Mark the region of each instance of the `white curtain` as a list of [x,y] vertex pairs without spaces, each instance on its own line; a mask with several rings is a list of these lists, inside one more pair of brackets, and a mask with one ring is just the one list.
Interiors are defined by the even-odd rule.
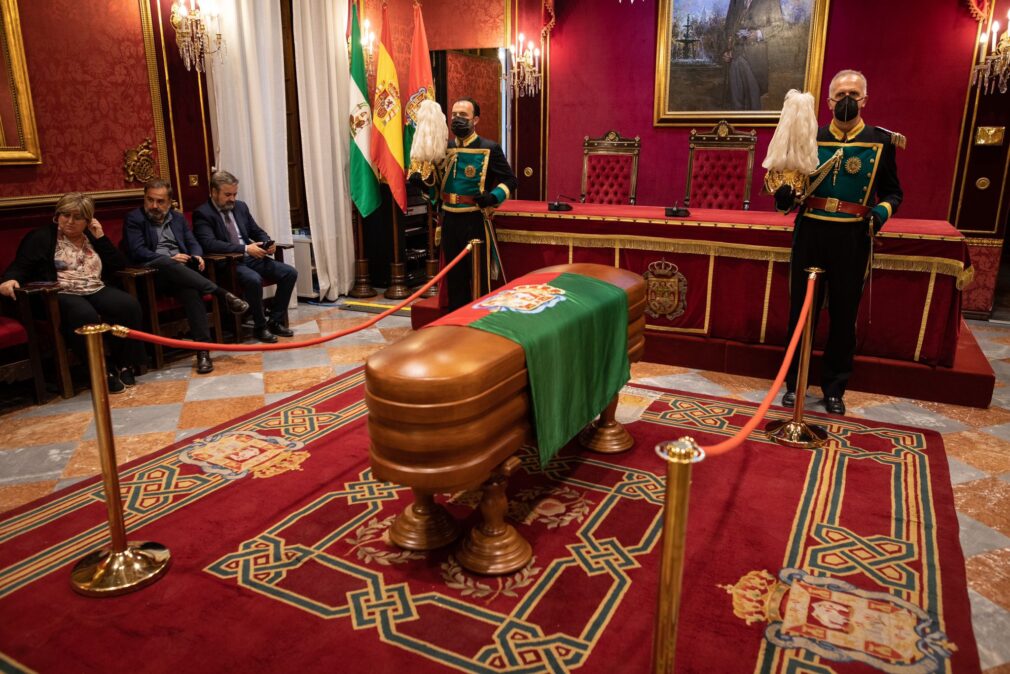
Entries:
[[320,295],[332,301],[353,286],[354,251],[348,182],[349,160],[349,69],[346,34],[348,15],[348,0],[321,2],[293,2],[293,23],[304,173],[309,221]]
[[286,115],[280,5],[276,0],[218,0],[220,26],[225,46],[223,52],[208,59],[208,85],[215,152],[214,166],[232,173],[240,179],[240,199],[247,202],[255,219],[277,242],[288,243],[292,241],[288,191]]

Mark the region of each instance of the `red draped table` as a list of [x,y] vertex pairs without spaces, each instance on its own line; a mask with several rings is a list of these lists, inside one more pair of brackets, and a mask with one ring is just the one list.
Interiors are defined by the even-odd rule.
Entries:
[[[549,212],[545,202],[508,200],[494,217],[506,274],[510,279],[545,266],[573,262],[591,262],[614,265],[648,276],[651,312],[647,317],[647,330],[761,345],[785,345],[789,303],[788,276],[793,217],[771,212],[692,209],[690,218],[666,218],[662,207],[619,205],[575,204],[570,212]],[[961,288],[973,275],[964,237],[947,222],[896,218],[889,221],[877,239],[872,274],[864,294],[857,327],[857,354],[948,366],[953,363],[960,325]],[[827,321],[822,321],[819,332],[823,341]]]

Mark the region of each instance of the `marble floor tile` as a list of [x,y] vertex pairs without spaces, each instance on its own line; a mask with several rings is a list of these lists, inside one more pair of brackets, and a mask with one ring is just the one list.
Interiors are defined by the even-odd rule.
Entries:
[[149,405],[168,404],[177,402],[185,397],[189,384],[187,380],[167,380],[163,381],[140,382],[135,386],[127,389],[121,393],[110,396],[110,408],[140,407]]
[[[146,432],[161,432],[174,431],[177,426],[181,404],[176,402],[171,404],[156,405],[134,408],[111,409],[113,432],[117,437],[126,434],[135,433],[138,429],[142,429]],[[93,419],[81,439],[87,440],[96,439],[96,428]]]
[[306,335],[320,332],[319,326],[316,320],[311,320],[296,325],[292,324],[288,326],[299,338],[303,338]]
[[373,344],[385,344],[387,340],[380,329],[376,327],[373,327],[341,337],[332,342],[330,346],[343,346]]
[[233,397],[237,395],[262,395],[264,391],[263,372],[252,372],[247,374],[226,375],[196,379],[190,381],[185,400],[188,402]]
[[979,554],[1002,548],[1010,548],[1010,537],[1004,535],[962,513],[957,514],[960,529],[959,536],[963,553],[966,559]]
[[664,375],[652,377],[647,377],[637,380],[638,383],[698,394],[727,397],[730,392],[725,388],[708,379],[703,375],[697,372],[682,374]]
[[405,326],[403,327],[382,327],[378,328],[387,343],[393,343],[405,337],[413,332],[413,329],[409,326]]
[[944,435],[944,445],[948,455],[953,456],[979,470],[989,474],[999,474],[1010,471],[1010,440],[988,432],[984,429],[970,430]]
[[280,351],[264,352],[263,357],[263,372],[291,369],[298,369],[330,365],[329,355],[325,346],[319,346],[287,351]]
[[1010,422],[1010,409],[997,405],[992,405],[986,409],[938,403],[929,401],[916,401],[916,405],[931,412],[959,422],[973,428],[995,426]]
[[686,367],[643,362],[631,363],[631,376],[632,380],[639,380],[650,377],[654,377],[688,373],[696,371]]
[[76,442],[59,443],[24,447],[0,452],[0,486],[26,482],[56,480],[61,476],[62,470],[77,446]]
[[247,414],[264,405],[264,395],[256,395],[215,399],[213,405],[198,401],[185,403],[182,407],[178,422],[178,428],[204,428],[218,425]]
[[948,454],[947,458],[951,484],[953,485],[965,483],[989,477],[987,473],[976,468]]
[[1010,641],[1007,637],[1007,627],[1010,623],[1010,613],[993,602],[973,590],[969,589],[969,596],[971,604],[972,621],[979,653],[981,669],[984,673],[991,668],[1010,663]]
[[972,557],[966,560],[966,569],[970,588],[1010,613],[1010,547],[991,550]]
[[16,412],[11,416],[15,418],[36,417],[80,413],[93,414],[93,406],[90,391],[84,391],[68,399],[57,398],[48,402],[44,405],[32,406]]
[[991,477],[953,486],[957,511],[966,514],[979,522],[996,530],[1003,535],[1010,536],[1010,510],[1007,506],[1010,501],[1010,484]]
[[[134,459],[151,453],[175,442],[175,431],[170,431],[156,433],[146,433],[135,435],[116,435],[115,440],[115,448],[117,464],[122,465]],[[76,477],[86,477],[100,472],[101,468],[98,441],[95,439],[83,441],[79,444],[66,464],[61,474],[61,479]]]
[[359,364],[372,354],[381,349],[385,345],[375,344],[367,345],[355,345],[343,347],[338,346],[328,348],[330,361],[333,365],[348,364]]
[[320,367],[305,368],[301,369],[273,371],[264,372],[264,389],[267,394],[273,393],[301,391],[333,378],[334,373],[331,365],[328,364]]
[[78,440],[85,434],[92,421],[92,412],[82,412],[22,418],[15,423],[0,424],[0,450],[7,450]]
[[942,433],[954,433],[967,429],[965,424],[937,413],[925,409],[912,402],[900,401],[866,407],[861,409],[861,417],[887,423],[903,425],[932,430]]
[[213,372],[206,375],[195,375],[195,379],[203,380],[226,375],[244,374],[261,372],[263,368],[263,353],[229,352],[215,352],[213,359],[214,368]]
[[6,484],[0,484],[0,512],[5,512],[21,506],[37,499],[48,495],[56,489],[58,481],[51,479],[26,483]]

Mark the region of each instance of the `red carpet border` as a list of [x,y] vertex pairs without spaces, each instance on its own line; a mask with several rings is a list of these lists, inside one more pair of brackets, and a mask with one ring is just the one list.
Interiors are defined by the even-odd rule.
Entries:
[[[108,540],[101,482],[90,480],[19,509],[0,520],[0,671],[277,671],[648,672],[656,601],[665,466],[651,449],[659,441],[690,435],[703,444],[726,438],[746,422],[756,405],[634,386],[622,392],[623,412],[639,418],[629,426],[637,445],[626,454],[603,456],[568,448],[542,471],[533,448],[523,449],[523,469],[509,482],[510,519],[533,546],[535,557],[523,571],[501,578],[479,577],[459,568],[450,548],[424,553],[399,550],[388,542],[388,526],[410,500],[409,490],[370,478],[360,369],[130,464],[120,471],[130,538],[162,542],[173,551],[173,568],[157,584],[123,597],[98,600],[79,597],[70,590],[69,569],[75,561]],[[822,420],[832,436],[828,447],[808,451],[778,447],[756,432],[740,450],[695,465],[677,657],[678,672],[975,672],[979,670],[947,465],[940,436],[931,432],[834,417]],[[467,492],[442,498],[456,517],[473,524],[478,494]]]

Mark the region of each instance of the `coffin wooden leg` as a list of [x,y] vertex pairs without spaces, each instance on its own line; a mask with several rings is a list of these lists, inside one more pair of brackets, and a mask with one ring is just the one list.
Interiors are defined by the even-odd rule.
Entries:
[[616,394],[597,420],[593,422],[582,431],[578,437],[580,445],[585,448],[600,453],[618,453],[630,449],[634,444],[634,439],[621,423],[617,422],[615,417],[619,394]]
[[442,547],[456,540],[460,533],[460,526],[443,507],[435,502],[432,494],[413,489],[415,501],[404,510],[394,521],[390,529],[390,540],[399,547],[411,550],[430,550]]
[[529,543],[510,525],[505,522],[508,504],[506,490],[508,477],[518,468],[521,462],[517,457],[512,457],[501,464],[483,486],[483,496],[479,507],[483,520],[479,525],[475,526],[463,540],[456,552],[456,558],[463,567],[473,572],[488,575],[501,575],[514,572],[524,567],[532,557],[532,549]]

